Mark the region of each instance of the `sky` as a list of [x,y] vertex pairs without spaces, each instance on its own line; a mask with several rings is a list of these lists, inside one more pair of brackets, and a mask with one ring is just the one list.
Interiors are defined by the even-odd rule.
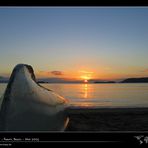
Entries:
[[148,7],[82,7],[38,7],[30,8],[24,7],[0,7],[0,76],[9,76],[16,64],[23,63],[28,64],[32,66],[38,78],[53,77],[75,79],[94,79],[115,80],[130,77],[144,77],[148,76]]

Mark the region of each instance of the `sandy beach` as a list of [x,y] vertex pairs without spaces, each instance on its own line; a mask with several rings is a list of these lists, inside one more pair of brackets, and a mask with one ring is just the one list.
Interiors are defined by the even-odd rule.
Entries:
[[70,120],[68,125],[66,131],[148,131],[148,108],[106,108],[88,109],[86,108],[80,109],[76,108],[78,109],[68,109],[67,112],[68,115]]

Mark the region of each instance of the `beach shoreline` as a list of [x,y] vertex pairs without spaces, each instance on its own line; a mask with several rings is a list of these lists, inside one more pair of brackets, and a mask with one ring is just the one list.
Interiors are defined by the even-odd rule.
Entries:
[[115,131],[148,131],[148,108],[146,107],[139,107],[137,108],[134,107],[130,108],[71,108],[67,109],[67,114],[69,118],[69,123],[66,129],[66,131],[101,131],[99,132],[108,131],[112,132]]

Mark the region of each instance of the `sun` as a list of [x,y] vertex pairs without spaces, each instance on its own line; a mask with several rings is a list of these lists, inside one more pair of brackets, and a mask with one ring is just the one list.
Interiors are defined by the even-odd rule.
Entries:
[[89,81],[86,79],[83,81],[86,83]]

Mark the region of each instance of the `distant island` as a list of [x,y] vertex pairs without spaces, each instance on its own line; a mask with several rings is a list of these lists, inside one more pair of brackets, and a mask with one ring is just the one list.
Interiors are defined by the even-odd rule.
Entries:
[[8,83],[9,79],[9,78],[1,76],[0,77],[0,83]]
[[114,81],[96,81],[93,83],[117,83]]
[[148,83],[148,77],[144,77],[140,78],[129,78],[122,81],[119,83]]
[[49,82],[41,81],[37,81],[37,83],[47,83]]
[[60,78],[44,78],[40,79],[37,79],[37,82],[40,83],[84,83],[83,80],[75,80]]

